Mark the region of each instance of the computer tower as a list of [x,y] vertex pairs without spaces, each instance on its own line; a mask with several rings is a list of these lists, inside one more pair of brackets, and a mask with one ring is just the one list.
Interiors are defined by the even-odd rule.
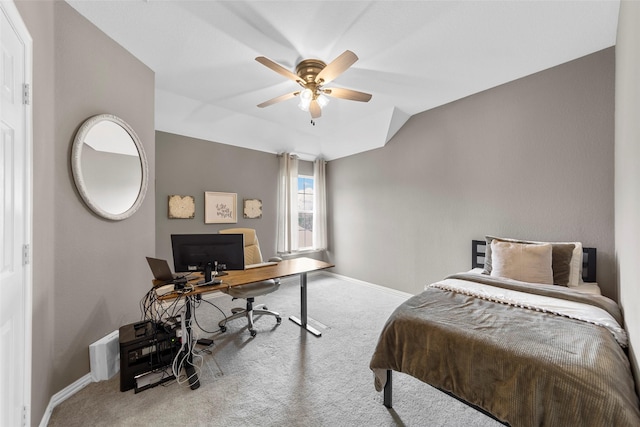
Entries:
[[[143,321],[122,326],[119,330],[120,352],[120,390],[124,392],[135,388],[135,393],[156,385],[175,377],[171,375],[155,375],[156,371],[171,365],[174,359],[181,349],[181,343],[174,330],[168,332],[161,326],[152,321]],[[145,379],[138,381],[136,377]]]

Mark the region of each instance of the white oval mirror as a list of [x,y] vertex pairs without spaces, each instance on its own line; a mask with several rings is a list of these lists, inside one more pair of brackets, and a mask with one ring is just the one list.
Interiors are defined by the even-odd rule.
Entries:
[[148,184],[148,165],[142,144],[133,130],[125,121],[114,115],[102,114],[87,119],[81,126],[76,135],[72,149],[72,171],[77,188],[82,198],[89,208],[102,217],[113,220],[121,220],[129,217],[135,213],[141,205],[145,196]]

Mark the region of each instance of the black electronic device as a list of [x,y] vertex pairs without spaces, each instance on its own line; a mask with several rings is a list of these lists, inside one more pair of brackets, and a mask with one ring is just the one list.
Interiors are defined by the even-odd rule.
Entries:
[[189,272],[200,271],[204,273],[204,283],[212,283],[212,277],[222,275],[222,270],[244,270],[244,234],[173,234],[171,238],[175,272]]
[[[154,374],[163,368],[170,366],[181,348],[181,343],[174,330],[168,331],[164,328],[151,321],[144,321],[125,325],[119,328],[120,356],[120,388],[122,392],[135,388],[135,393],[174,378],[173,375],[161,375],[156,378],[150,374]],[[138,379],[145,377],[144,385],[138,384]],[[148,380],[153,377],[153,381]]]
[[197,344],[208,347],[209,345],[210,347],[213,343],[213,340],[205,338],[201,338],[197,340]]

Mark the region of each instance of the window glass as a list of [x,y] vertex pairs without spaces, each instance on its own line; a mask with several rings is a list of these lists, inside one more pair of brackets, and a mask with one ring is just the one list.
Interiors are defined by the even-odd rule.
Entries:
[[312,176],[299,175],[298,180],[298,213],[299,235],[298,237],[299,249],[309,249],[313,247],[313,226],[314,204],[314,180]]

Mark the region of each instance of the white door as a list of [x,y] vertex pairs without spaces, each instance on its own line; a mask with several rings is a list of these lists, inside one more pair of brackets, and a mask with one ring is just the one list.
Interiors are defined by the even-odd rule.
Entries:
[[13,3],[3,1],[0,6],[0,96],[0,233],[2,244],[0,248],[0,426],[20,426],[29,420],[30,362],[30,308],[30,272],[29,268],[30,222],[30,153],[28,121],[28,102],[25,97],[26,72],[31,63],[26,51],[30,52],[30,38]]

